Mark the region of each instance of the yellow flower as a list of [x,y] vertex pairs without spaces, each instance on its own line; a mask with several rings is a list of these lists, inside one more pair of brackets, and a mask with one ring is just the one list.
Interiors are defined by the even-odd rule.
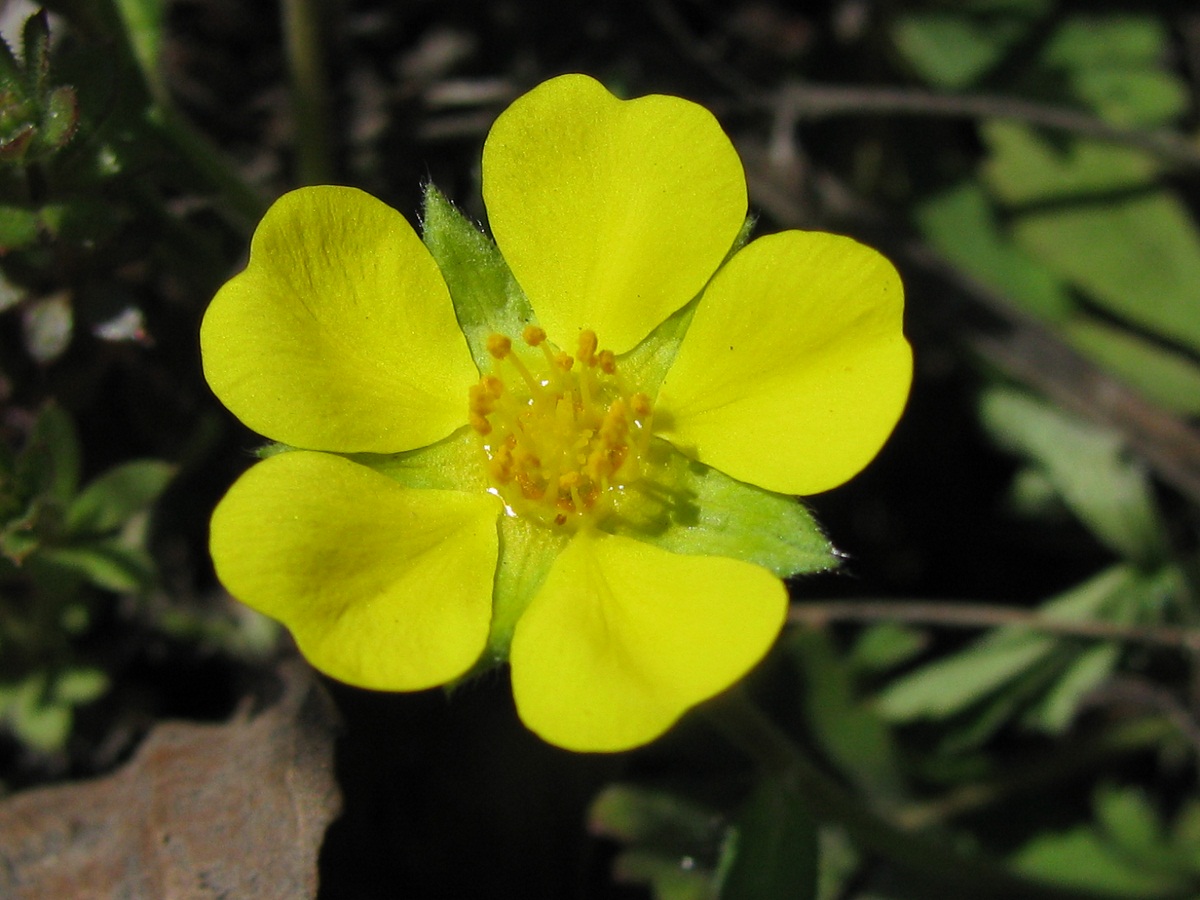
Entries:
[[662,95],[621,102],[590,78],[572,74],[551,80],[517,100],[494,124],[483,151],[483,192],[495,245],[472,228],[433,190],[427,196],[424,245],[401,215],[362,192],[340,187],[312,187],[286,194],[268,211],[253,237],[248,267],[217,292],[200,335],[206,377],[220,400],[249,427],[286,447],[245,472],[213,513],[211,548],[218,575],[234,596],[286,624],[311,663],[336,679],[371,689],[417,690],[451,682],[487,658],[509,660],[518,714],[543,739],[574,750],[616,751],[654,740],[692,706],[739,680],[768,651],[784,621],[788,596],[780,577],[829,565],[828,546],[801,506],[783,495],[817,493],[844,482],[874,457],[902,412],[911,379],[911,352],[902,335],[902,289],[893,267],[877,253],[843,236],[790,231],[741,244],[747,192],[738,156],[714,118],[697,104]]

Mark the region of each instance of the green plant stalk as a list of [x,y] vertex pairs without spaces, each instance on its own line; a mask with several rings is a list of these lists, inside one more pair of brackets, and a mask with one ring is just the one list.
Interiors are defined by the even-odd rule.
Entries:
[[1055,885],[1018,875],[995,860],[980,856],[969,857],[918,834],[903,830],[867,807],[821,769],[751,701],[742,689],[736,688],[704,708],[717,728],[736,746],[806,801],[816,819],[840,825],[855,843],[947,892],[951,896],[1008,900],[1017,896],[1025,900],[1113,900],[1119,895]]
[[333,175],[329,97],[320,34],[317,0],[282,0],[282,23],[291,87],[295,131],[296,165],[295,178],[299,185],[332,183]]

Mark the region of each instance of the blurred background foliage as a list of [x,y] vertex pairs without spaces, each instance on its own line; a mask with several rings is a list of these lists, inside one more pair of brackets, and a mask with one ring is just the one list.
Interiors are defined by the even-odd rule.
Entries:
[[586,71],[620,94],[677,93],[716,112],[743,154],[760,232],[798,226],[851,233],[889,253],[905,276],[918,375],[908,413],[882,456],[855,482],[808,502],[846,558],[840,573],[794,581],[792,625],[744,690],[765,712],[725,699],[644,750],[615,757],[576,757],[539,744],[516,724],[502,675],[444,694],[375,695],[330,684],[346,722],[337,757],[345,810],[322,850],[322,897],[464,896],[717,898],[1200,897],[1200,610],[1200,431],[1200,12],[1189,2],[1034,0],[657,0],[623,3],[173,0],[8,0],[0,11],[0,427],[0,778],[6,790],[104,771],[124,759],[157,719],[226,717],[247,685],[289,651],[286,636],[221,593],[206,557],[207,514],[251,458],[256,440],[221,409],[202,382],[195,338],[213,290],[242,264],[250,230],[271,198],[303,182],[361,185],[414,219],[429,180],[480,220],[478,157],[487,126],[510,99],[562,71]]

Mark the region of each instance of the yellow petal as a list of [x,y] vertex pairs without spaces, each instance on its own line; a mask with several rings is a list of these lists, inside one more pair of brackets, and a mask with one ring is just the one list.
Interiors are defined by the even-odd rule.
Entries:
[[548,742],[576,751],[617,751],[644,744],[662,734],[690,707],[732,685],[763,657],[777,636],[785,617],[787,598],[783,583],[758,566],[727,558],[676,555],[628,538],[581,531],[554,563],[547,579],[518,623],[511,648],[513,690],[519,714],[526,725]]
[[249,427],[275,440],[298,447],[343,452],[396,452],[430,444],[466,422],[466,390],[477,375],[438,268],[402,215],[364,193],[348,187],[304,187],[280,198],[267,212],[253,237],[248,268],[220,289],[206,313],[200,333],[205,375],[218,398]]
[[219,578],[236,598],[287,625],[305,657],[318,669],[343,682],[379,690],[416,690],[446,683],[465,672],[478,658],[487,640],[497,545],[498,500],[486,494],[408,489],[367,468],[337,456],[297,450],[275,456],[253,466],[233,486],[214,512],[211,528],[211,551]]
[[825,233],[791,231],[754,240],[724,267],[706,291],[658,396],[658,432],[686,453],[737,478],[777,492],[806,495],[834,488],[861,470],[878,452],[903,411],[912,379],[911,350],[902,333],[903,289],[894,267],[877,252],[850,239]]
[[581,327],[597,332],[602,345],[620,354],[637,344],[652,328],[698,293],[728,252],[746,214],[746,188],[740,159],[716,120],[704,108],[679,98],[657,95],[621,102],[591,77],[568,74],[544,83],[513,103],[494,123],[483,152],[483,192],[492,232],[504,256],[551,339],[572,352]]

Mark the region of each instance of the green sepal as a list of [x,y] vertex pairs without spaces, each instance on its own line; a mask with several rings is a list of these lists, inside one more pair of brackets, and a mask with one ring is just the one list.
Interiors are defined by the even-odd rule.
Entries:
[[487,338],[495,332],[518,338],[525,326],[535,322],[533,310],[493,241],[455,208],[434,185],[428,184],[425,191],[422,221],[423,240],[439,267],[449,289],[457,318],[480,374],[491,371],[492,361],[486,346]]
[[344,454],[346,458],[375,470],[409,488],[420,489],[453,490],[476,493],[485,492],[489,486],[485,476],[483,451],[470,427],[463,427],[441,441],[425,447],[393,454],[354,453]]
[[646,453],[651,472],[618,494],[613,515],[600,525],[604,530],[638,539],[678,554],[731,557],[762,566],[780,577],[828,570],[838,566],[837,553],[808,510],[796,499],[741,482],[686,456],[665,441],[654,439]]
[[493,589],[493,612],[487,652],[493,661],[506,660],[517,623],[545,579],[553,563],[570,539],[571,533],[519,517],[502,515],[499,520],[499,556]]

